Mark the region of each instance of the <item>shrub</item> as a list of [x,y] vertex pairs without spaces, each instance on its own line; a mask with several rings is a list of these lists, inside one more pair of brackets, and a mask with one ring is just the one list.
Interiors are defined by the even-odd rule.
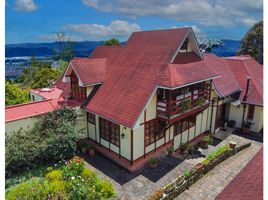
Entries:
[[62,108],[53,112],[42,115],[39,120],[35,125],[33,129],[25,131],[21,130],[15,133],[6,136],[6,146],[5,159],[6,176],[9,177],[13,174],[17,173],[30,168],[35,168],[43,165],[49,163],[57,162],[74,156],[76,148],[77,135],[79,135],[75,129],[75,120],[77,116],[75,110],[66,108]]
[[62,174],[61,170],[54,170],[50,172],[46,175],[46,177],[47,179],[52,181],[61,180],[62,180]]
[[228,151],[229,149],[228,145],[224,145],[220,147],[214,151],[208,154],[208,155],[204,161],[201,162],[205,165],[209,165],[208,164],[216,159]]
[[207,135],[203,137],[202,140],[202,141],[206,143],[210,143],[211,141],[211,136],[209,135]]
[[188,146],[188,144],[186,143],[182,143],[180,146],[180,150],[184,152],[185,151],[187,150]]
[[195,100],[196,106],[200,106],[204,104],[205,103],[205,99],[201,97]]
[[18,199],[22,200],[35,199],[55,199],[65,200],[70,199],[77,200],[110,199],[116,196],[116,194],[111,183],[106,180],[101,181],[91,170],[85,169],[84,161],[76,156],[69,162],[60,170],[54,170],[48,173],[45,177],[41,178],[33,178],[25,182],[19,184],[6,190],[6,199],[9,200]]

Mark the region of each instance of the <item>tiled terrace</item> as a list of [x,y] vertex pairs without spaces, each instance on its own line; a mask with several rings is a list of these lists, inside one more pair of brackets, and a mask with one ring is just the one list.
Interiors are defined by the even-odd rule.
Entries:
[[[101,178],[105,178],[109,180],[113,183],[114,187],[118,194],[119,199],[138,200],[146,199],[155,191],[163,187],[168,183],[172,181],[186,169],[188,169],[195,164],[204,158],[193,155],[185,159],[186,155],[182,156],[177,153],[171,158],[167,157],[163,152],[158,159],[158,167],[153,170],[145,167],[138,171],[130,174],[129,172],[102,155],[98,154],[94,158],[86,157],[85,159],[89,168],[96,172]],[[230,141],[236,141],[238,146],[239,146],[248,142],[252,142],[251,146],[225,161],[218,166],[217,166],[187,190],[177,197],[179,199],[192,199],[196,200],[203,199],[214,199],[245,166],[262,146],[262,143],[253,141],[234,135],[230,135],[230,136],[216,146],[219,146]]]

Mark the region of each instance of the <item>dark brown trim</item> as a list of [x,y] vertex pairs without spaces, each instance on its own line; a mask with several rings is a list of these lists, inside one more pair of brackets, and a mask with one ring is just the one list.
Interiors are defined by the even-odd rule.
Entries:
[[133,130],[131,130],[131,165],[133,165]]
[[[215,121],[214,129],[213,133],[215,134],[216,130],[217,118],[218,110],[219,102],[219,98],[217,98],[216,110]],[[218,128],[218,127],[217,126],[217,128]]]
[[88,120],[88,116],[86,112],[86,118],[87,128],[87,132],[88,140],[90,138],[89,133],[88,122],[89,124]]
[[145,141],[146,137],[145,139],[146,129],[146,108],[144,111],[144,124],[143,122],[144,128],[144,157],[145,159],[146,149],[146,142]]

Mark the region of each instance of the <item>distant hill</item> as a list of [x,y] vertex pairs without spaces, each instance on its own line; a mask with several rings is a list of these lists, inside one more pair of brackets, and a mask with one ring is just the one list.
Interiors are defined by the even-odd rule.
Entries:
[[[6,53],[6,57],[32,56],[49,56],[53,54],[53,50],[57,50],[62,44],[59,42],[55,42],[51,43],[33,43],[11,44],[7,44],[5,47]],[[241,41],[231,40],[221,40],[223,41],[223,45],[212,49],[212,52],[221,57],[224,56],[231,56],[235,55],[239,48],[240,42]],[[102,45],[105,41],[86,41],[82,42],[73,42],[73,47],[76,54],[76,56],[80,56],[82,57],[90,55],[91,52],[98,46]]]
[[223,45],[218,47],[214,47],[212,50],[212,53],[216,54],[217,56],[222,57],[234,56],[236,55],[240,45],[240,41],[236,40],[231,40],[223,39],[225,40],[221,40],[223,41]]
[[[7,44],[5,47],[6,53],[6,57],[31,56],[48,56],[53,55],[53,50],[58,50],[62,44],[60,43],[62,42],[54,42],[52,43],[31,43],[11,44]],[[76,54],[76,56],[88,56],[97,46],[101,45],[105,42],[103,41],[86,41],[82,42],[73,42],[73,47]]]

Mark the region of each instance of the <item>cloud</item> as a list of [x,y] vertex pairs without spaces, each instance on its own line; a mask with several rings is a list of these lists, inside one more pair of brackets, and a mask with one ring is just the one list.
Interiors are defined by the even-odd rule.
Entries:
[[254,21],[260,20],[262,18],[263,0],[254,0],[256,1],[248,0],[200,0],[152,0],[82,0],[85,5],[104,12],[117,12],[131,17],[138,16],[153,16],[171,18],[180,21],[192,21],[202,25],[212,26],[229,27],[237,25],[241,25],[249,26]]
[[[38,36],[38,39],[44,41],[83,41],[83,37],[73,36],[69,34],[65,34],[62,32],[60,33],[55,33],[51,34],[43,35]],[[61,39],[59,38],[58,34],[61,34]]]
[[14,8],[16,11],[25,12],[32,12],[36,10],[37,10],[38,7],[37,6],[34,2],[33,0],[15,0],[14,7]]
[[69,24],[64,26],[64,29],[71,32],[80,34],[86,39],[104,39],[112,37],[123,38],[128,37],[132,32],[136,31],[140,31],[141,29],[139,25],[135,23],[131,24],[126,21],[118,20],[114,20],[116,21],[113,21],[107,26],[100,24]]

